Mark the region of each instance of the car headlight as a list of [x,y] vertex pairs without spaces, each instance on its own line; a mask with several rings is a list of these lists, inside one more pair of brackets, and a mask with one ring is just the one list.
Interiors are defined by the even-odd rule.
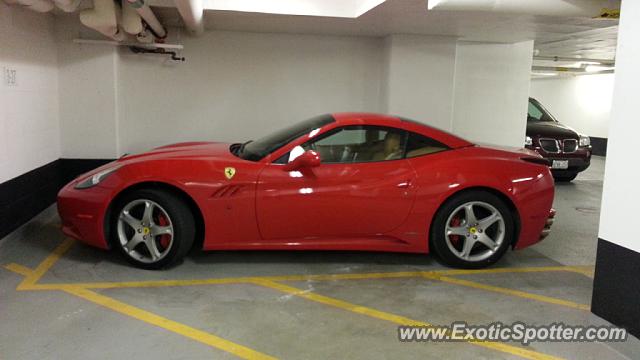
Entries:
[[120,166],[115,166],[110,168],[109,168],[96,173],[75,185],[75,189],[86,189],[95,186],[120,168]]
[[526,136],[525,139],[525,146],[532,146],[533,144],[532,138],[530,136]]
[[579,141],[579,146],[582,147],[586,147],[590,146],[590,137],[581,135]]

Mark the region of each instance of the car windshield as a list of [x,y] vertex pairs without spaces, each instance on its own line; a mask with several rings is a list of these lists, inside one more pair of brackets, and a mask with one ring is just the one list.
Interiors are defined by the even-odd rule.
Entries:
[[243,144],[232,144],[230,150],[233,154],[243,159],[251,161],[258,161],[285,145],[301,136],[335,121],[332,115],[321,115],[295,124],[254,141],[248,141]]
[[528,108],[528,113],[527,120],[533,122],[537,121],[550,122],[557,121],[539,102],[534,99],[529,99]]

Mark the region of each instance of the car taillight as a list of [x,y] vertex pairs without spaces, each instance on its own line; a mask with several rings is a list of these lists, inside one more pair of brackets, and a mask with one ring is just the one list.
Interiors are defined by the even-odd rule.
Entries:
[[538,157],[521,157],[521,160],[532,163],[541,165],[550,166],[551,166],[551,161],[547,159]]

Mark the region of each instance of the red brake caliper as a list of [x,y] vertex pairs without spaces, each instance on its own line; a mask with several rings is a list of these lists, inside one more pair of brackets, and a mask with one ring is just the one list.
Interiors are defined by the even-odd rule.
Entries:
[[[460,218],[458,217],[454,217],[449,225],[451,227],[456,227],[460,226],[461,222],[462,222]],[[449,238],[452,244],[453,245],[457,245],[460,239],[460,235],[450,235]]]
[[[164,234],[160,236],[159,242],[163,249],[165,249],[169,246],[170,240],[170,235],[166,234]],[[169,225],[169,221],[168,220],[164,214],[160,213],[158,216],[157,225],[161,226],[165,226]]]

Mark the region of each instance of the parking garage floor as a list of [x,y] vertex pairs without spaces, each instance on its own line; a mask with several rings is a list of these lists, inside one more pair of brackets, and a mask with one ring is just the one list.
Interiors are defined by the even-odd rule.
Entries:
[[591,168],[572,183],[557,185],[555,207],[559,213],[551,235],[537,246],[510,253],[493,268],[477,271],[464,271],[445,268],[428,255],[342,252],[195,252],[181,264],[165,271],[145,271],[129,267],[117,254],[97,250],[65,238],[58,229],[59,223],[54,206],[0,242],[0,359],[84,359],[88,358],[185,359],[223,358],[344,359],[466,358],[495,359],[527,358],[532,359],[624,359],[640,352],[640,341],[632,337],[624,343],[536,343],[526,346],[515,343],[475,342],[438,343],[428,342],[407,343],[398,341],[398,325],[448,325],[455,321],[479,324],[522,322],[539,325],[560,322],[573,325],[608,324],[589,312],[604,160],[595,157]]

